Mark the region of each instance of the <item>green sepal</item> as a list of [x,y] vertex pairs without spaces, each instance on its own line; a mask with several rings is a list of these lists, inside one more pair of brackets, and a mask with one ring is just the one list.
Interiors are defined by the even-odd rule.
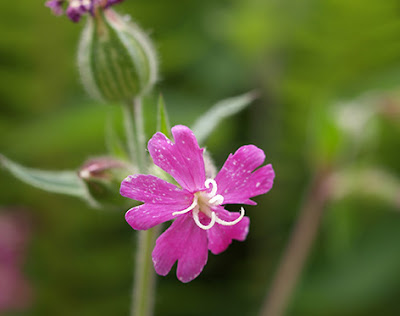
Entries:
[[157,114],[158,112],[157,121],[157,130],[165,135],[169,138],[172,139],[170,122],[169,121],[168,115],[164,100],[162,95],[160,94],[159,98],[158,99],[158,105]]

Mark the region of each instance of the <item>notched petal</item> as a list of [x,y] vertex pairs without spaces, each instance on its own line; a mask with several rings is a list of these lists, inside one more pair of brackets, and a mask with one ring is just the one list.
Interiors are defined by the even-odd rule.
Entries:
[[182,206],[188,203],[190,204],[192,199],[191,194],[186,191],[179,188],[172,184],[152,175],[145,175],[139,174],[137,175],[131,175],[124,179],[121,184],[120,193],[122,196],[146,203],[159,204],[174,204]]
[[224,198],[224,204],[256,204],[250,198],[267,192],[271,189],[275,175],[271,165],[264,166],[256,170],[265,160],[265,155],[263,151],[254,145],[247,145],[239,148],[235,153],[230,155],[215,179],[218,185],[218,194],[221,194]]
[[200,274],[207,261],[208,254],[207,243],[207,233],[195,225],[192,218],[188,213],[177,218],[173,223],[157,240],[152,255],[154,266],[157,273],[164,276],[168,274],[175,262],[178,261],[177,272],[177,276],[180,281],[186,283],[191,281]]
[[162,133],[156,133],[150,140],[148,144],[148,149],[153,160],[156,165],[168,173],[184,188],[190,192],[195,192],[204,187],[205,175],[203,155],[203,149],[200,148],[192,131],[188,128],[184,126],[179,125],[172,128],[172,133],[174,137],[175,143],[170,140]]

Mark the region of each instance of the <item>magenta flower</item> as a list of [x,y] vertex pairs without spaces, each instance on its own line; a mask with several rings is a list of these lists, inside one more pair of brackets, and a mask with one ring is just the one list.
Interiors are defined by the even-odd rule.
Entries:
[[180,281],[189,282],[198,276],[207,262],[208,250],[215,254],[225,251],[233,239],[241,241],[245,240],[249,229],[249,218],[244,215],[243,206],[238,214],[224,210],[224,204],[257,204],[249,198],[268,192],[273,184],[274,172],[270,164],[255,170],[264,162],[265,156],[262,150],[252,145],[242,146],[235,153],[230,155],[215,179],[206,179],[203,151],[199,146],[193,132],[185,126],[176,126],[171,129],[175,142],[170,141],[163,133],[156,133],[148,142],[148,149],[155,164],[173,177],[181,187],[176,186],[152,175],[141,174],[129,176],[122,182],[120,191],[123,196],[145,203],[126,212],[126,221],[136,230],[146,230],[164,222],[175,219],[171,226],[157,239],[152,255],[154,266],[157,273],[164,276],[168,274],[175,262],[178,261],[177,276]]
[[66,11],[66,15],[74,22],[79,22],[82,15],[89,13],[94,14],[95,9],[99,7],[104,9],[121,2],[125,0],[49,0],[44,4],[52,10],[55,15],[62,15],[64,12],[63,7],[64,3],[68,3]]

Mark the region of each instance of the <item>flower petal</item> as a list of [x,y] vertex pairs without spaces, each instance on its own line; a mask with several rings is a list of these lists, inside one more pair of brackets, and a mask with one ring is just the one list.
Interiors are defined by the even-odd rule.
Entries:
[[174,137],[175,143],[171,142],[163,133],[157,133],[149,140],[148,147],[151,156],[156,165],[168,173],[185,189],[192,193],[201,189],[204,189],[205,175],[205,170],[203,156],[203,149],[200,148],[192,131],[185,126],[179,125],[172,128],[172,133]]
[[187,205],[186,207],[182,207],[182,210],[191,204],[193,199],[191,194],[179,188],[172,184],[152,175],[145,175],[139,174],[137,175],[131,175],[124,179],[121,184],[120,193],[122,196],[146,203],[157,204],[173,204],[181,206]]
[[[246,215],[240,222],[232,226],[224,226],[217,223],[212,228],[207,231],[208,237],[208,249],[214,254],[218,254],[226,250],[229,245],[231,244],[233,239],[241,241],[245,240],[247,236],[249,230],[249,226],[250,220]],[[221,219],[225,221],[229,222],[233,221],[241,215],[235,212],[228,212],[220,206],[217,211],[217,216]]]
[[185,206],[177,205],[159,204],[155,204],[145,203],[145,204],[132,208],[126,212],[125,217],[126,220],[131,227],[136,230],[146,230],[151,228],[157,225],[170,220],[174,218],[179,215],[173,215],[174,212],[181,211],[188,207],[190,204]]
[[255,171],[253,171],[265,161],[265,155],[263,151],[254,145],[247,145],[239,148],[234,154],[229,156],[224,165],[214,180],[218,183],[218,189],[217,193],[222,195],[224,198],[224,204],[250,204],[254,205],[257,204],[249,199],[250,198],[267,192],[271,189],[275,175],[271,165],[267,165]]
[[157,273],[164,276],[168,274],[177,259],[178,261],[177,276],[180,281],[186,283],[191,281],[200,274],[207,261],[208,254],[207,243],[207,233],[196,225],[188,213],[177,218],[169,228],[157,239],[155,247],[152,254],[154,266]]

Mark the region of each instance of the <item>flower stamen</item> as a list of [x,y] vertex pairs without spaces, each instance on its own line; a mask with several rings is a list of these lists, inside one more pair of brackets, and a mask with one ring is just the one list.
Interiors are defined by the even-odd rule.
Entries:
[[173,212],[172,215],[173,216],[184,214],[194,209],[198,204],[197,200],[198,200],[197,196],[194,196],[194,198],[192,204],[187,208],[181,211]]
[[217,217],[216,218],[215,220],[216,222],[217,223],[224,226],[232,226],[236,224],[241,221],[244,216],[245,212],[244,208],[242,206],[240,212],[241,213],[239,217],[236,219],[230,222],[225,221]]
[[[192,215],[195,222],[197,226],[204,230],[207,230],[211,228],[217,223],[224,226],[232,226],[236,224],[242,220],[246,211],[241,206],[240,212],[240,216],[234,220],[229,222],[221,219],[217,216],[215,212],[209,209],[210,206],[218,206],[224,203],[224,198],[221,194],[216,194],[218,189],[216,181],[212,179],[207,179],[204,184],[207,189],[211,187],[211,192],[207,194],[208,201],[203,205],[202,199],[200,194],[200,205],[199,202],[199,195],[195,194],[193,200],[192,204],[184,210],[178,211],[172,213],[173,216],[180,215],[187,213],[193,210]],[[208,210],[206,215],[211,218],[209,225],[204,225],[200,222],[199,217],[200,207],[204,207]],[[203,213],[206,213],[206,210],[203,210]]]
[[215,212],[212,212],[211,215],[211,220],[209,224],[208,225],[204,225],[200,222],[199,217],[199,210],[198,208],[193,211],[193,218],[195,222],[201,229],[206,230],[207,230],[213,227],[215,223],[217,218]]

